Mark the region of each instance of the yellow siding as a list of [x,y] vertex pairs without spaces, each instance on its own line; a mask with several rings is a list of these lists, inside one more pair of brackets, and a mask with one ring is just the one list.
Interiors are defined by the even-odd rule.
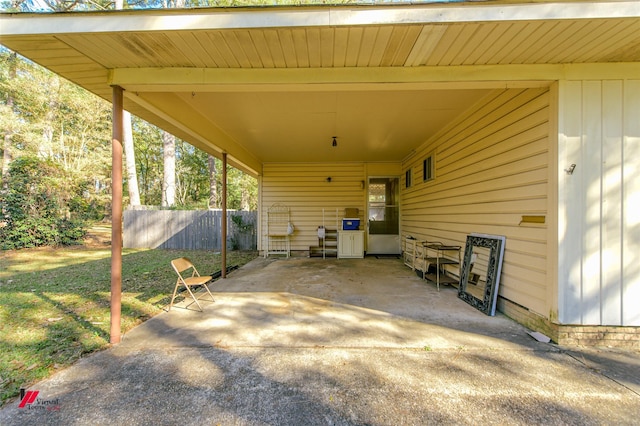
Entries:
[[402,172],[401,163],[367,163],[366,170],[367,176],[376,177],[392,177],[399,176]]
[[[360,212],[360,219],[364,221],[366,197],[366,163],[265,163],[263,169],[261,199],[261,214],[262,229],[265,229],[266,217],[264,213],[273,203],[280,203],[290,208],[292,222],[296,230],[291,239],[291,250],[297,251],[308,250],[310,246],[318,246],[317,227],[323,224],[323,208],[324,210],[324,223],[327,228],[336,228],[336,220],[343,218],[344,208],[358,208]],[[260,242],[262,250],[264,243],[264,235]],[[331,182],[326,181],[330,176]]]
[[[549,210],[548,199],[549,185],[548,180],[550,95],[548,89],[497,89],[433,138],[423,144],[403,165],[402,222],[402,235],[410,235],[423,240],[433,240],[464,246],[468,234],[473,232],[506,236],[506,249],[499,295],[547,317],[548,306],[547,289],[549,285],[547,254],[547,223],[521,223],[523,215],[547,216]],[[435,180],[423,182],[423,160],[432,152],[435,156]],[[406,189],[404,181],[405,171],[412,170],[412,186]]]

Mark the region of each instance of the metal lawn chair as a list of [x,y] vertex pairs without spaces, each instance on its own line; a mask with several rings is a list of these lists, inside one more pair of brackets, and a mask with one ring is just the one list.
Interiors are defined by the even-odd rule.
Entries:
[[[211,301],[215,302],[214,298],[207,285],[212,280],[212,276],[201,276],[191,261],[185,257],[171,260],[171,264],[178,277],[169,308],[170,312],[177,294],[178,288],[182,285],[184,286],[201,311],[203,310],[196,297],[190,288],[197,286],[202,286],[211,297]],[[187,274],[190,269],[192,269],[191,276],[184,276],[183,274]]]

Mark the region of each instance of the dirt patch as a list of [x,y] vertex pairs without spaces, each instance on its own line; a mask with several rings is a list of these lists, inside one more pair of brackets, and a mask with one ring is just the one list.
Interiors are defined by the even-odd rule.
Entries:
[[99,223],[91,226],[88,230],[83,242],[83,245],[87,247],[101,247],[110,246],[111,242],[111,224]]

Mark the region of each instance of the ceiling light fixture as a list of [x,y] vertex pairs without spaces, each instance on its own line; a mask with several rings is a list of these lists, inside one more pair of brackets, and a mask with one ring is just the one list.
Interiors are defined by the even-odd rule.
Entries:
[[337,141],[335,136],[333,136],[332,145],[332,147],[337,147]]

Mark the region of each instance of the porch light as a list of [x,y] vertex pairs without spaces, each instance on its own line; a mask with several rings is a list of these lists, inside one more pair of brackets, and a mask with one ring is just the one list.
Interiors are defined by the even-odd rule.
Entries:
[[337,147],[337,141],[335,136],[334,135],[332,142],[332,147]]

